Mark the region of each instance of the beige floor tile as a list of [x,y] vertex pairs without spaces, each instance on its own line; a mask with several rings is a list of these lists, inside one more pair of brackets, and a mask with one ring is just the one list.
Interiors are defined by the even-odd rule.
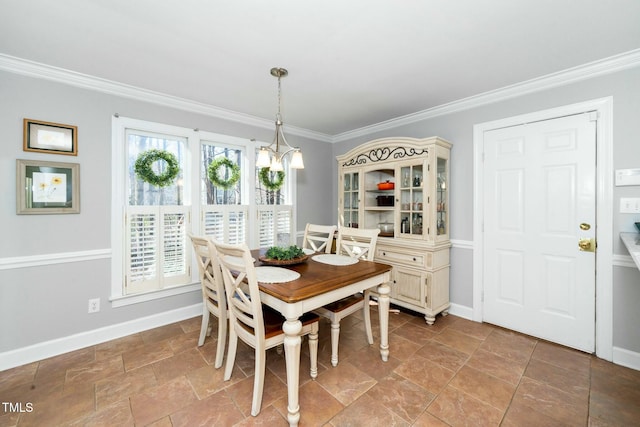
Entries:
[[343,361],[333,368],[328,369],[319,376],[316,381],[319,384],[345,406],[352,403],[376,384],[376,380],[371,376],[365,373],[347,361]]
[[588,414],[588,401],[583,398],[574,395],[546,384],[542,383],[523,377],[523,378],[513,398],[513,402],[528,406],[532,409],[558,421],[572,425],[586,425]]
[[462,367],[470,357],[469,354],[463,352],[456,349],[432,340],[423,345],[415,354],[453,371],[456,371]]
[[467,394],[504,412],[508,407],[515,392],[516,386],[493,376],[464,365],[451,381],[448,385]]
[[432,393],[401,376],[397,375],[390,375],[381,380],[371,389],[365,394],[367,395],[407,421],[412,422],[416,420],[426,409],[436,395]]
[[146,390],[156,386],[158,383],[150,365],[144,367],[109,377],[96,382],[95,386],[96,406],[99,411],[105,407],[124,399],[128,401],[129,397],[139,394]]
[[244,417],[231,398],[227,396],[224,391],[220,391],[205,398],[197,401],[173,413],[170,417],[173,427],[210,426],[232,426],[244,419]]
[[509,359],[481,349],[477,349],[471,356],[465,365],[494,376],[515,385],[519,383],[521,378],[528,363],[528,360],[517,360]]
[[440,393],[453,377],[455,372],[440,365],[423,358],[418,357],[412,360],[407,361],[403,363],[394,370],[395,373],[424,388],[428,391],[434,394]]
[[151,365],[155,375],[159,383],[162,383],[183,375],[187,374],[192,371],[207,366],[206,362],[199,351],[195,347],[156,362]]
[[[323,426],[337,414],[344,409],[344,405],[339,402],[335,397],[315,381],[310,381],[301,387],[299,393],[299,404],[301,409],[300,420],[300,426]],[[286,395],[285,395],[272,404],[281,416],[283,420],[287,420],[288,410],[288,400]]]
[[453,426],[498,426],[502,420],[503,412],[486,403],[476,399],[469,395],[452,387],[448,387],[441,393],[440,393],[429,407],[428,412],[443,421]]
[[385,427],[392,426],[400,427],[409,426],[411,424],[399,416],[367,395],[364,395],[353,403],[344,409],[329,421],[329,425],[337,427],[348,426]]
[[183,376],[170,381],[147,390],[130,398],[132,411],[136,425],[146,425],[163,418],[197,401],[197,397],[186,378]]

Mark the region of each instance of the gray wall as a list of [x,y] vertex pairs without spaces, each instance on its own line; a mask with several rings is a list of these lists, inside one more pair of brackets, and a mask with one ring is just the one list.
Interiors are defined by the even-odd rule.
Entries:
[[[240,137],[269,141],[273,138],[273,130],[254,127],[57,83],[0,71],[0,223],[4,224],[0,243],[0,260],[12,265],[10,258],[111,249],[111,127],[113,114]],[[17,268],[0,268],[0,353],[67,336],[133,320],[198,303],[202,296],[197,292],[113,309],[109,303],[111,262],[108,258],[88,261]],[[15,159],[28,159],[80,163],[81,214],[69,215],[16,215]],[[329,200],[333,199],[333,189],[327,181],[327,172],[331,166],[331,144],[307,139],[288,134],[289,143],[302,147],[305,158],[305,169],[297,173],[298,191],[298,229],[307,222],[330,223],[333,217]],[[22,151],[22,118],[78,125],[78,157],[27,152]],[[90,316],[87,312],[87,300],[95,297],[101,297],[101,311]]]
[[[343,153],[368,140],[391,136],[420,137],[440,136],[453,143],[451,155],[451,202],[451,236],[452,240],[473,241],[473,126],[476,124],[610,96],[613,96],[613,131],[614,169],[640,168],[640,119],[640,68],[627,70],[463,111],[449,114],[337,143],[334,147],[334,156]],[[614,306],[613,346],[640,353],[640,272],[634,268],[614,266],[613,280]],[[473,263],[472,250],[453,247],[451,258],[451,302],[468,307],[472,307],[472,271]],[[633,231],[633,221],[640,221],[640,215],[618,214],[620,197],[640,197],[640,187],[612,187],[614,204],[611,208],[614,216],[613,237],[614,254],[629,255],[618,236],[620,231]],[[334,176],[337,176],[337,165],[335,161],[333,165]],[[334,212],[337,207],[337,198],[334,198]]]

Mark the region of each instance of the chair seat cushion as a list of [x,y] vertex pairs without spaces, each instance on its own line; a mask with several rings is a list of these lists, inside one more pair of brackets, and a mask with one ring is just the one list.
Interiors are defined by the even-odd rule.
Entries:
[[339,312],[348,308],[363,301],[364,299],[364,295],[359,293],[342,299],[326,305],[324,307],[325,309],[335,313]]

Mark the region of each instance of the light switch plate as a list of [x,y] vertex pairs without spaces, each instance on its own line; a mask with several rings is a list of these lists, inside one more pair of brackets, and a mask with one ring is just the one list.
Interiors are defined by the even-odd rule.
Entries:
[[640,198],[620,198],[620,213],[640,213]]

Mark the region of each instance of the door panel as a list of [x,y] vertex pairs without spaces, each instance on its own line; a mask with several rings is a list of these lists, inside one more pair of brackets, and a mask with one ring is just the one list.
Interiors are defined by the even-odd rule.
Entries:
[[[595,171],[596,159],[595,122],[590,120],[587,114],[582,114],[485,132],[484,143],[484,257],[483,273],[484,293],[483,320],[492,323],[589,352],[595,349],[595,253],[581,251],[578,246],[579,239],[595,237],[596,228]],[[580,230],[582,222],[592,225],[590,230]]]

